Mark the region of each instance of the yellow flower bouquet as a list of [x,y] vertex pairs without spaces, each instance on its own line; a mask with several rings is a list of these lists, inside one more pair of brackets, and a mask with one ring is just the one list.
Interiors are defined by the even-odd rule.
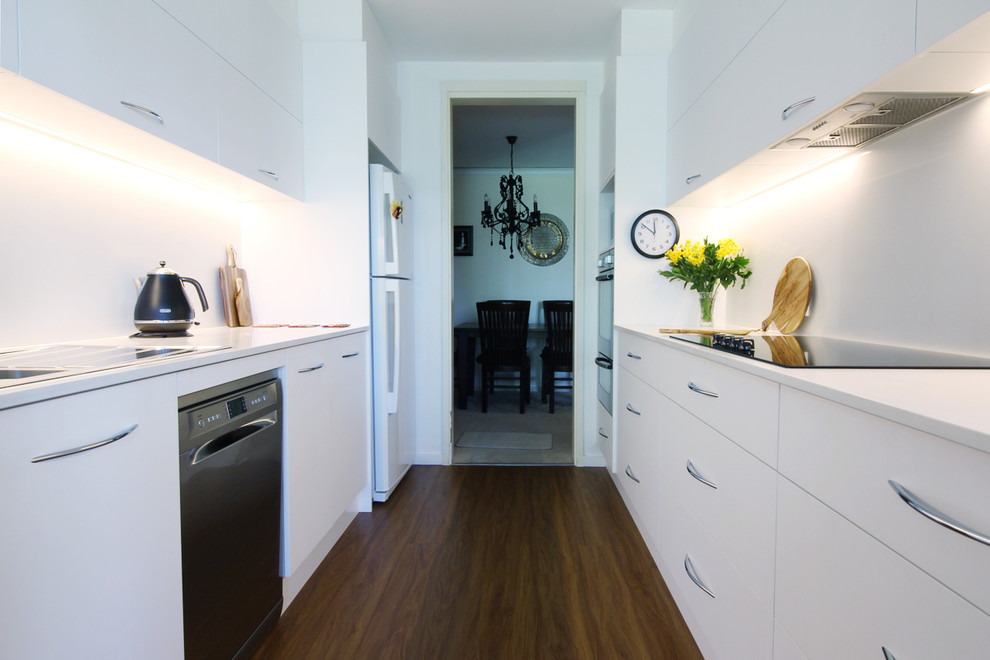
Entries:
[[753,274],[749,266],[750,260],[744,256],[742,248],[731,238],[722,239],[715,243],[710,243],[707,237],[701,242],[688,240],[681,244],[675,245],[666,255],[670,265],[669,270],[658,270],[660,275],[671,280],[682,280],[684,288],[698,291],[701,301],[701,319],[703,324],[710,324],[712,320],[712,309],[717,287],[729,288],[739,280],[741,289],[745,287],[746,279]]

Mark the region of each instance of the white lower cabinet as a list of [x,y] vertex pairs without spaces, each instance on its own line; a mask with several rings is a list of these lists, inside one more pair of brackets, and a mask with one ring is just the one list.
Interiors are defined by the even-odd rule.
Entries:
[[776,596],[775,608],[780,642],[775,649],[774,660],[834,660],[838,658],[866,658],[908,660],[982,657],[990,646],[990,618],[986,615],[783,477],[779,480]]
[[596,408],[597,410],[597,423],[596,440],[604,458],[608,472],[614,472],[615,461],[614,456],[613,423],[613,417],[599,401]]
[[[73,395],[0,412],[0,499],[0,526],[4,534],[0,546],[0,590],[6,603],[0,621],[0,658],[165,659],[174,660],[183,657],[178,440],[175,375],[169,375]],[[93,446],[55,458],[61,452]]]
[[286,349],[284,390],[285,442],[283,460],[283,536],[282,575],[289,576],[302,564],[365,485],[367,473],[367,437],[366,427],[367,395],[367,332],[363,332]]
[[615,410],[617,430],[615,452],[615,473],[642,534],[652,550],[656,549],[659,536],[659,509],[660,447],[663,419],[661,412],[661,401],[663,397],[641,380],[630,374],[623,368],[618,368]]

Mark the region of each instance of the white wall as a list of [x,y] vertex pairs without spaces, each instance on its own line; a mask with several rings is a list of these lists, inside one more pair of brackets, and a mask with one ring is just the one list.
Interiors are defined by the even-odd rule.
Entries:
[[987,183],[990,160],[990,97],[982,97],[876,142],[863,150],[730,210],[729,229],[751,257],[754,273],[745,291],[732,291],[727,298],[727,320],[740,325],[759,324],[769,311],[776,279],[790,256],[805,256],[813,267],[814,287],[811,315],[799,331],[990,356],[990,296],[986,293],[987,247],[990,243],[990,187]]
[[527,199],[533,194],[538,195],[540,210],[559,217],[568,231],[568,251],[561,260],[549,266],[531,264],[516,253],[513,259],[499,246],[497,234],[492,247],[490,230],[483,229],[480,224],[482,201],[486,192],[494,204],[499,198],[499,177],[505,173],[486,170],[459,170],[454,172],[453,221],[454,225],[472,225],[474,229],[473,256],[456,257],[453,261],[453,325],[477,321],[475,302],[490,299],[527,299],[531,301],[530,323],[543,323],[540,301],[549,300],[572,299],[574,290],[573,210],[574,194],[574,170],[565,171],[555,170],[547,171],[519,169],[515,172],[523,177]]
[[[402,135],[403,175],[417,199],[417,231],[415,238],[417,273],[414,288],[416,303],[416,337],[439,338],[450,331],[442,323],[451,316],[450,310],[444,310],[444,273],[450,262],[450,241],[443,218],[443,192],[442,151],[446,142],[443,135],[444,83],[450,81],[582,81],[586,89],[587,100],[584,124],[575,128],[583,133],[586,142],[583,203],[586,209],[597,210],[598,175],[599,95],[601,90],[602,66],[596,63],[455,63],[399,62],[399,92],[402,103]],[[450,391],[450,382],[445,383],[444,363],[450,364],[450,357],[443,354],[444,341],[421,340],[417,351],[415,367],[417,402],[416,460],[420,463],[440,463],[442,456],[442,445],[449,440],[451,401],[445,400],[441,393]],[[592,238],[588,241],[575,243],[575,258],[583,269],[575,286],[576,302],[587,289],[593,293],[595,241],[597,234],[597,213],[586,214],[591,226],[583,228]],[[584,309],[586,323],[595,328],[593,305]]]

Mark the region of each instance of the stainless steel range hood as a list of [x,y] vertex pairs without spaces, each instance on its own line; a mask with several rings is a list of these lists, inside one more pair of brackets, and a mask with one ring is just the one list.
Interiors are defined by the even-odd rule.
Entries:
[[858,96],[786,138],[771,148],[776,150],[824,149],[835,148],[858,148],[902,128],[916,123],[975,95],[966,92],[946,93],[916,93],[870,92]]

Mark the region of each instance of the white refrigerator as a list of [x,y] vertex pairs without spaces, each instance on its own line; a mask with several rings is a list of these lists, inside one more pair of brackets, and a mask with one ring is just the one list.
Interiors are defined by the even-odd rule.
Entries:
[[413,353],[412,330],[412,209],[411,198],[400,177],[383,166],[375,164],[370,168],[371,315],[373,406],[373,501],[385,502],[408,470],[413,458],[413,408],[411,378]]

